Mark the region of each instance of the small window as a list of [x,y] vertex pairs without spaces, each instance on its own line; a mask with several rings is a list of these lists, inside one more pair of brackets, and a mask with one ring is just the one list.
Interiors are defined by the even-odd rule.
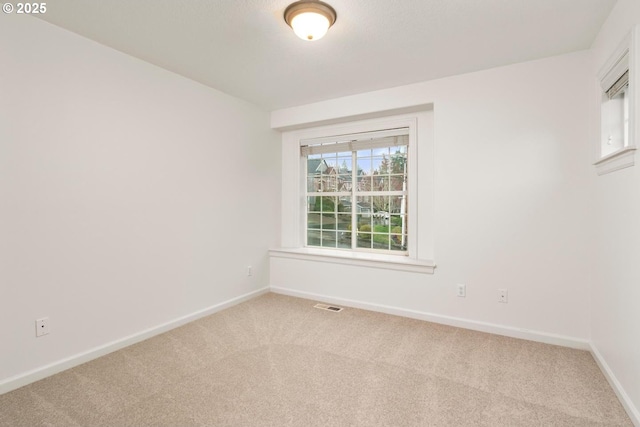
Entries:
[[[635,143],[634,115],[635,103],[635,85],[634,78],[636,70],[633,69],[635,50],[633,41],[638,37],[634,34],[629,34],[602,68],[599,74],[599,83],[601,96],[600,107],[601,114],[600,129],[595,166],[599,175],[626,168],[634,165]],[[632,33],[639,32],[636,26]]]
[[603,95],[602,108],[602,130],[601,141],[602,139],[601,154],[603,157],[629,146],[629,72],[628,68],[620,78],[610,87],[606,91]]
[[301,152],[306,168],[305,174],[306,186],[306,246],[407,255],[408,239],[408,156],[409,128],[403,128],[370,133],[301,141]]

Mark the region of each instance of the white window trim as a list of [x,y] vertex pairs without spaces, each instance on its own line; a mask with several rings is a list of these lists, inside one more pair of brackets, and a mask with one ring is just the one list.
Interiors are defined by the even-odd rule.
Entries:
[[[434,174],[433,110],[403,115],[296,130],[282,133],[282,212],[281,247],[270,250],[270,256],[380,268],[427,273],[433,273],[435,266],[433,258],[434,214],[433,205],[434,183]],[[306,203],[305,193],[307,177],[303,176],[304,159],[300,156],[300,141],[339,135],[354,134],[403,127],[409,128],[408,188],[409,206],[408,226],[411,231],[407,254],[383,254],[319,248],[304,247]]]
[[269,249],[270,256],[276,258],[284,258],[352,265],[375,268],[379,268],[404,271],[433,274],[436,267],[432,260],[418,260],[404,256],[359,252],[355,252],[318,248],[307,247],[303,248],[289,248]]
[[635,165],[635,152],[637,148],[633,146],[628,146],[602,157],[601,159],[594,163],[598,175],[602,175],[619,170]]
[[636,140],[638,133],[638,121],[635,117],[638,104],[637,88],[638,62],[639,58],[636,52],[638,48],[638,38],[640,34],[640,26],[635,26],[601,68],[598,74],[598,105],[600,105],[603,88],[615,83],[615,76],[625,71],[620,68],[623,62],[628,63],[622,68],[629,68],[629,86],[628,90],[629,98],[629,140],[628,145],[614,152],[603,155],[602,150],[601,131],[598,129],[595,147],[595,160],[593,164],[598,175],[603,175],[629,167],[634,166],[637,147]]

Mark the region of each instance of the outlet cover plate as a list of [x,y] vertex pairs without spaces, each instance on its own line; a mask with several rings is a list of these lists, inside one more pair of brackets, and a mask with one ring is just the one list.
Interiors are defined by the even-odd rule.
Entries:
[[503,303],[507,303],[508,301],[508,293],[507,289],[498,289],[498,302]]
[[43,318],[35,320],[36,326],[36,337],[38,337],[49,334],[50,332],[50,322],[48,316],[47,318]]

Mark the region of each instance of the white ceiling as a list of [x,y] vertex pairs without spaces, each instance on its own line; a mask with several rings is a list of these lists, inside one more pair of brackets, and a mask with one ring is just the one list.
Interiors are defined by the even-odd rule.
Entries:
[[306,42],[296,37],[282,18],[284,10],[293,0],[54,0],[41,18],[106,45],[270,110],[490,68],[589,48],[602,24],[617,0],[327,0],[337,12],[337,20],[325,38],[314,42]]

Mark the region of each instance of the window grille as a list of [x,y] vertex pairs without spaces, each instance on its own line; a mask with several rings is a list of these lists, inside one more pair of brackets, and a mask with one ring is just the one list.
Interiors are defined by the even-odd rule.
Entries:
[[408,217],[407,177],[409,134],[408,127],[368,133],[345,135],[302,141],[300,151],[306,166],[306,246],[362,251],[383,252],[407,255]]

